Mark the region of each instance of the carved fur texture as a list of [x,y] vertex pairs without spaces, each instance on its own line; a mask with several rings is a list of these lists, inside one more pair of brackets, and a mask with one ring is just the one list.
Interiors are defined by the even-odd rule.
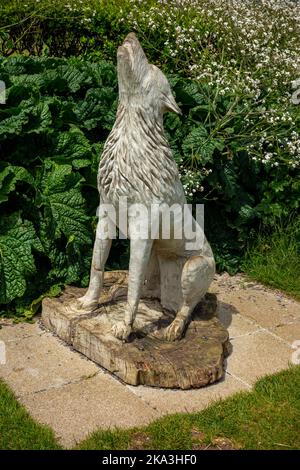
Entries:
[[[117,209],[120,197],[126,197],[129,204],[142,203],[148,208],[154,203],[171,205],[178,204],[182,207],[186,202],[176,163],[164,133],[163,116],[165,112],[181,113],[172,94],[167,78],[156,66],[149,63],[139,42],[134,33],[130,33],[118,50],[119,105],[115,123],[106,143],[99,167],[98,182],[101,203],[110,203]],[[184,334],[189,322],[193,309],[205,294],[214,276],[215,266],[213,254],[200,226],[193,220],[197,233],[203,236],[203,243],[200,249],[187,250],[185,237],[178,239],[173,235],[177,223],[175,218],[171,219],[173,225],[169,239],[158,238],[154,240],[149,236],[144,238],[136,238],[132,236],[137,226],[150,221],[137,216],[128,215],[128,222],[130,241],[130,259],[127,303],[124,320],[113,326],[112,333],[121,340],[129,340],[141,296],[155,297],[159,299],[162,306],[176,313],[174,320],[162,333],[165,339],[170,341],[179,340]],[[102,287],[104,269],[111,245],[111,240],[96,236],[94,247],[89,289],[85,295],[77,301],[77,310],[82,311],[89,311],[96,307]],[[97,229],[98,236],[104,229],[104,223],[100,216]]]
[[173,201],[181,188],[178,171],[169,146],[164,134],[162,123],[157,121],[154,116],[150,114],[139,104],[133,108],[120,104],[118,110],[115,124],[106,142],[100,164],[98,176],[98,187],[103,200],[116,204],[119,198],[126,196],[129,202],[146,202]]

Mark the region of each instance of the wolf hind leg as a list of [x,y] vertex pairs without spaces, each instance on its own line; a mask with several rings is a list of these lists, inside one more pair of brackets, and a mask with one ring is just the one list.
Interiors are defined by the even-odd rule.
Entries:
[[193,310],[203,297],[207,291],[213,279],[215,272],[215,263],[213,258],[202,256],[200,255],[189,258],[184,265],[181,278],[181,285],[183,300],[182,306],[178,311],[173,321],[165,331],[165,338],[169,341],[179,340],[183,336],[190,321]]

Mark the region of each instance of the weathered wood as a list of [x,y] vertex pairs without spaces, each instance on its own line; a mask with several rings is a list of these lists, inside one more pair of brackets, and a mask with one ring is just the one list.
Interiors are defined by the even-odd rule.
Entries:
[[[142,299],[139,308],[130,342],[124,343],[111,334],[111,325],[123,317],[125,305],[127,276],[126,272],[106,273],[104,289],[97,309],[89,314],[81,314],[67,307],[71,300],[81,295],[85,290],[68,286],[60,298],[47,298],[43,300],[42,321],[45,326],[74,348],[127,383],[133,385],[141,384],[158,387],[187,389],[201,387],[219,380],[224,375],[224,358],[228,355],[229,347],[228,333],[215,316],[217,302],[215,294],[207,294],[194,311],[193,318],[184,338],[175,342],[168,342],[163,339],[163,329],[173,320],[173,314],[162,308],[156,299]],[[119,300],[112,300],[118,296]]]

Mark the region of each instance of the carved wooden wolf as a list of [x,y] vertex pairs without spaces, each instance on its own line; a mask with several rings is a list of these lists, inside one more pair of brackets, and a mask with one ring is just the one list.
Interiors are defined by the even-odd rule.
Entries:
[[[117,58],[118,63],[119,103],[115,124],[106,142],[100,164],[98,176],[98,185],[100,196],[100,205],[109,203],[118,209],[120,197],[126,197],[128,204],[142,203],[148,207],[155,203],[159,206],[179,204],[182,208],[186,201],[176,165],[164,134],[163,123],[163,114],[168,111],[180,113],[166,77],[156,66],[149,63],[134,33],[130,33],[118,49]],[[215,264],[212,252],[200,226],[193,220],[195,232],[202,237],[203,242],[200,249],[187,249],[186,238],[177,239],[174,235],[176,228],[176,217],[172,218],[169,240],[159,236],[153,240],[148,231],[148,237],[133,237],[137,225],[150,222],[141,216],[128,214],[128,233],[130,240],[130,258],[127,303],[123,321],[113,326],[112,332],[117,337],[124,340],[128,339],[134,322],[141,296],[155,297],[160,299],[162,306],[177,312],[174,320],[165,331],[165,338],[170,341],[180,339],[184,332],[194,308],[207,291],[215,272]],[[89,287],[86,294],[77,301],[77,309],[87,312],[93,310],[97,305],[103,281],[103,272],[111,245],[111,240],[101,236],[107,222],[100,217],[94,247]],[[157,217],[158,231],[160,235],[162,211],[158,210]]]

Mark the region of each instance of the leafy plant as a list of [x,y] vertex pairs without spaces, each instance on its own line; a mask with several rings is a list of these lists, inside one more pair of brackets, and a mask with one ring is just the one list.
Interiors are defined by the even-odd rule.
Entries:
[[0,225],[0,303],[6,314],[21,315],[29,317],[35,313],[45,293],[56,294],[65,283],[78,283],[83,285],[87,283],[93,237],[93,218],[98,202],[98,194],[96,186],[96,173],[100,154],[99,139],[104,140],[113,123],[116,106],[116,80],[114,67],[108,63],[90,64],[75,60],[47,59],[15,57],[8,60],[0,59],[0,75],[7,88],[7,103],[0,108],[0,199],[1,220]]

